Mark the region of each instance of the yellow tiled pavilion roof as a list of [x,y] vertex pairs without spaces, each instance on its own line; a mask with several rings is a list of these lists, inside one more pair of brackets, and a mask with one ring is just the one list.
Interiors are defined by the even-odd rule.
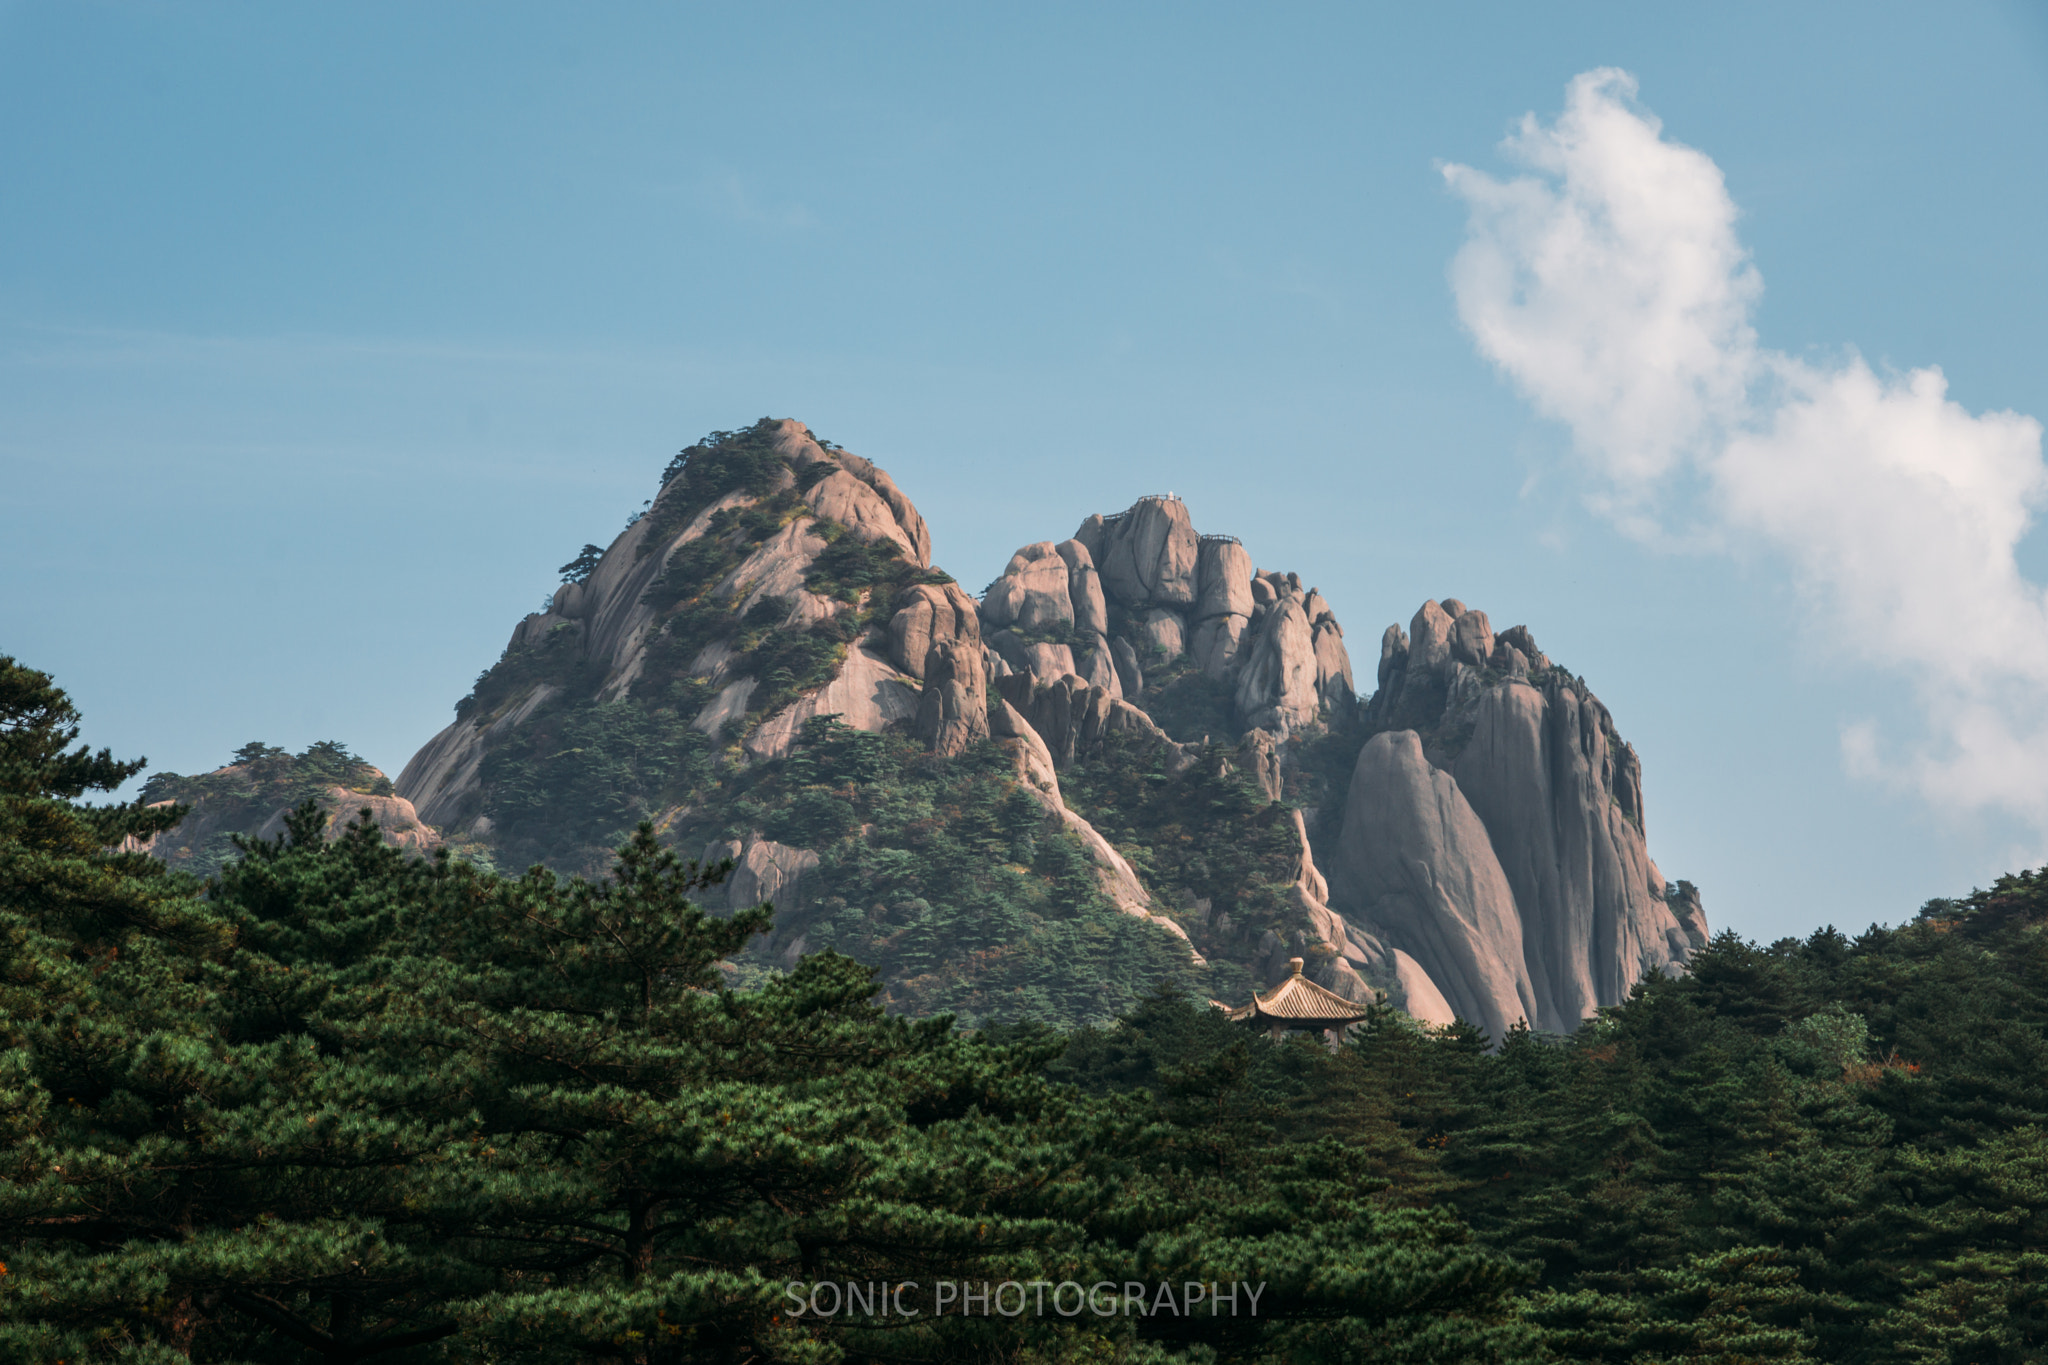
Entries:
[[1294,958],[1289,961],[1294,971],[1287,980],[1263,995],[1255,994],[1251,1003],[1226,1011],[1232,1021],[1266,1023],[1298,1028],[1339,1028],[1367,1017],[1369,1009],[1316,984],[1302,975],[1303,959]]

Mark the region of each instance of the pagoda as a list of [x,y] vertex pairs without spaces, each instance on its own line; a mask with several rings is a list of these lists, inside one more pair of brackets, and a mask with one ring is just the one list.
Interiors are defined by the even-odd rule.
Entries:
[[1367,1017],[1370,1007],[1348,1000],[1306,978],[1303,974],[1304,958],[1290,958],[1291,974],[1284,982],[1262,995],[1255,992],[1251,1002],[1239,1008],[1222,1007],[1231,1021],[1266,1027],[1276,1041],[1290,1031],[1338,1031]]

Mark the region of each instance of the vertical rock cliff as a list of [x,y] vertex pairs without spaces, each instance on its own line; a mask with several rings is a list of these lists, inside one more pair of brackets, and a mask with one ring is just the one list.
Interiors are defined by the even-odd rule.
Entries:
[[[1618,1003],[1648,971],[1677,973],[1708,933],[1697,900],[1668,885],[1647,853],[1640,762],[1584,682],[1550,663],[1521,625],[1496,637],[1484,613],[1450,600],[1422,604],[1405,635],[1394,625],[1383,637],[1379,687],[1368,712],[1378,732],[1358,758],[1336,859],[1334,901],[1413,953],[1459,1009],[1494,1032],[1519,1020],[1541,1030],[1568,1031],[1602,1005]],[[1498,964],[1498,972],[1474,969],[1482,961]]]

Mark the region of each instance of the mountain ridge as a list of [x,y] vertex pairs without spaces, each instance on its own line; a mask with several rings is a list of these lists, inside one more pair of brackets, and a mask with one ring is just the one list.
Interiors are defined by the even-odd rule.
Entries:
[[1297,955],[1317,982],[1356,1000],[1382,994],[1429,1025],[1467,1018],[1498,1040],[1517,1024],[1565,1032],[1653,971],[1679,973],[1708,932],[1695,889],[1666,881],[1646,851],[1639,760],[1588,687],[1542,654],[1526,626],[1501,632],[1455,598],[1430,602],[1382,634],[1370,694],[1362,697],[1336,610],[1294,573],[1259,568],[1235,536],[1198,532],[1184,502],[1167,494],[1082,518],[1073,536],[1023,545],[978,598],[932,563],[930,527],[886,471],[781,418],[692,445],[667,467],[658,496],[606,548],[588,547],[544,608],[518,622],[503,654],[396,778],[395,791],[462,856],[590,870],[639,818],[688,855],[737,861],[729,894],[776,901],[776,928],[744,958],[769,971],[828,945],[874,964],[894,1009],[1097,1021],[1164,980],[1228,998],[1281,979]]

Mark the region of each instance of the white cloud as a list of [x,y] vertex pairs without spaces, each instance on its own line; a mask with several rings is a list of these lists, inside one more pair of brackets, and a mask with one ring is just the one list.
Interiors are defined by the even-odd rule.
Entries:
[[1594,503],[1634,535],[1657,533],[1676,509],[1706,521],[1709,540],[1762,543],[1788,563],[1821,638],[1849,659],[1903,673],[1917,690],[1928,731],[1893,760],[1870,725],[1844,729],[1844,763],[1857,775],[1909,782],[1944,809],[2005,808],[2048,828],[2048,596],[2020,573],[2014,553],[2048,492],[2039,421],[2009,412],[1973,415],[1949,399],[1938,367],[1880,376],[1859,357],[1823,366],[1759,347],[1750,316],[1763,286],[1734,229],[1739,214],[1712,159],[1663,137],[1660,122],[1634,104],[1635,80],[1605,68],[1577,76],[1554,124],[1526,116],[1503,150],[1531,172],[1503,182],[1461,165],[1444,168],[1448,183],[1470,206],[1470,237],[1451,268],[1460,314],[1481,348],[1545,414],[1566,424],[1595,479]]

